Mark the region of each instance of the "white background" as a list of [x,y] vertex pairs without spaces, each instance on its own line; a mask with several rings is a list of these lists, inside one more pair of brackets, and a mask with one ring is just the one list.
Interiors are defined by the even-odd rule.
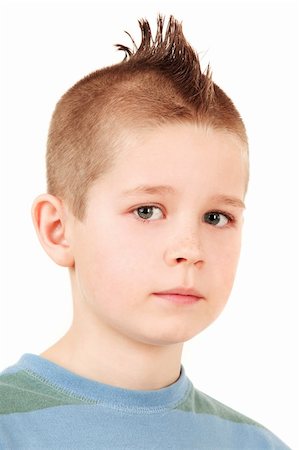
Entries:
[[26,1],[2,3],[1,96],[1,205],[0,370],[16,362],[24,352],[39,354],[64,334],[71,323],[72,311],[71,296],[67,270],[55,265],[40,247],[31,222],[30,209],[34,197],[45,191],[45,146],[50,117],[57,101],[67,89],[86,74],[101,67],[121,61],[124,55],[116,50],[115,43],[131,44],[124,30],[129,31],[138,44],[140,35],[137,20],[145,16],[155,28],[157,13],[170,14],[183,21],[184,33],[201,58],[204,69],[210,61],[214,79],[234,101],[246,124],[250,142],[251,176],[247,198],[242,252],[235,284],[228,305],[218,320],[201,334],[185,344],[182,362],[189,377],[197,388],[265,425],[294,449],[299,449],[298,431],[298,203],[298,31],[298,11],[294,2],[282,1],[232,2],[159,1],[117,2]]

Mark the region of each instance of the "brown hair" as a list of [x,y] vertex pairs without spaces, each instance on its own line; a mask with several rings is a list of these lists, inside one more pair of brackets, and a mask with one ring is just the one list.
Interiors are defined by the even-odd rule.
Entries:
[[159,14],[157,20],[157,32],[154,40],[147,19],[139,20],[142,37],[139,49],[129,33],[134,49],[119,44],[115,46],[126,54],[122,62],[93,72],[79,81],[64,94],[57,104],[50,125],[47,148],[47,174],[48,192],[65,200],[72,212],[79,220],[83,220],[85,211],[87,193],[92,184],[96,180],[111,167],[118,153],[122,139],[121,134],[125,129],[152,128],[168,123],[177,123],[192,122],[209,126],[215,129],[223,129],[235,134],[242,140],[247,148],[247,139],[245,127],[239,113],[230,99],[212,80],[210,66],[207,67],[206,74],[202,72],[198,56],[184,37],[181,24],[171,15],[163,37],[164,17]]

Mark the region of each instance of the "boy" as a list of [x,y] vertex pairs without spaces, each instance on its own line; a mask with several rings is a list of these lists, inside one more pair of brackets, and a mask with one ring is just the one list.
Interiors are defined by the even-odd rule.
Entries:
[[197,55],[184,38],[181,25],[171,16],[164,36],[164,19],[159,14],[156,38],[152,39],[148,21],[141,20],[142,41],[138,49],[133,39],[134,50],[118,45],[126,54],[123,62],[92,73],[75,84],[59,101],[53,115],[48,137],[47,160],[48,193],[37,197],[32,208],[32,217],[41,244],[52,260],[69,270],[73,297],[74,311],[72,326],[59,341],[39,355],[25,353],[16,364],[4,370],[0,376],[0,448],[27,449],[37,448],[82,449],[284,449],[289,448],[264,427],[195,389],[181,364],[183,344],[211,324],[221,312],[227,302],[234,280],[240,249],[244,202],[248,181],[248,146],[245,127],[239,114],[229,98],[212,80],[210,70],[202,74]]

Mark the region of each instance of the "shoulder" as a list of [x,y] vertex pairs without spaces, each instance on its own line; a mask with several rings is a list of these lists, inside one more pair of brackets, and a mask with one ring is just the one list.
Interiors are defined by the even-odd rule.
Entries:
[[180,409],[200,414],[207,414],[212,415],[228,420],[239,423],[245,423],[255,425],[259,425],[257,422],[231,408],[210,396],[202,392],[197,389],[192,385],[186,398],[184,402],[180,405]]
[[66,393],[59,390],[54,386],[50,385],[44,380],[40,379],[36,374],[30,373],[26,370],[23,370],[16,366],[11,366],[0,373],[0,415],[22,412],[27,412],[54,406],[58,406],[62,404],[73,404],[82,403],[80,400],[70,398]]
[[198,424],[202,426],[211,433],[220,435],[223,443],[227,440],[232,446],[232,442],[237,443],[238,448],[246,448],[285,450],[290,449],[281,440],[265,427],[256,421],[237,411],[195,388],[191,383],[188,393],[183,402],[177,405],[177,409],[183,411],[192,413]]
[[32,405],[37,398],[37,393],[39,392],[38,385],[38,380],[36,380],[27,374],[26,371],[11,366],[0,373],[0,414],[8,414],[16,412],[24,412],[30,410]]

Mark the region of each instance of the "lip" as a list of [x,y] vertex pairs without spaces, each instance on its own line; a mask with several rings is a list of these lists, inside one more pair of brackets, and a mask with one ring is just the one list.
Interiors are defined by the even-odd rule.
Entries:
[[194,288],[177,287],[168,290],[155,293],[156,294],[173,294],[187,296],[192,296],[200,298],[204,297]]
[[198,301],[203,299],[203,296],[196,290],[192,288],[191,288],[177,287],[179,288],[174,288],[166,291],[154,293],[154,295],[158,296],[173,303],[180,304],[192,304],[198,302]]

